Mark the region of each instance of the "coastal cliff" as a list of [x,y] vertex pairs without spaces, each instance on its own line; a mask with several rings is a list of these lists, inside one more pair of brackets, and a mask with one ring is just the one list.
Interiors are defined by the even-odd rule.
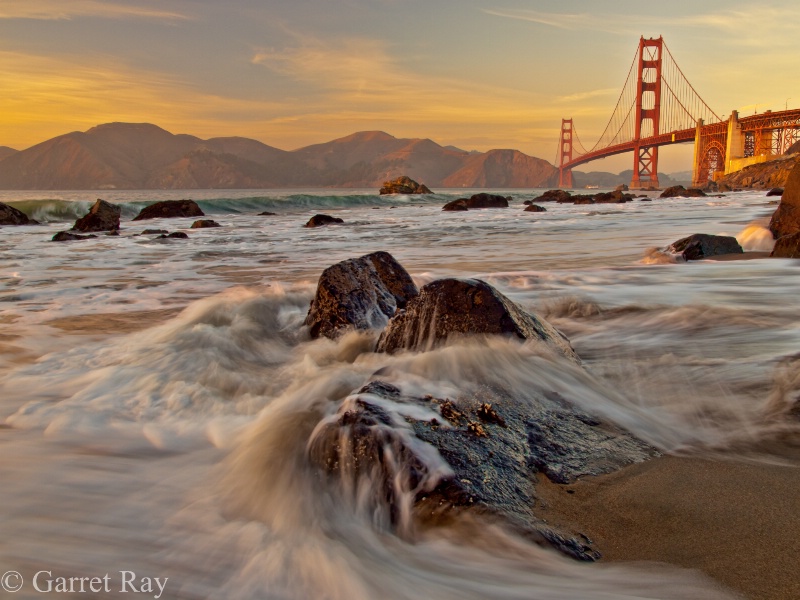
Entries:
[[784,187],[791,171],[796,164],[800,163],[800,153],[793,153],[780,156],[773,160],[758,164],[748,166],[741,170],[725,176],[717,182],[721,190],[728,189],[750,188],[755,189],[769,189],[777,187]]

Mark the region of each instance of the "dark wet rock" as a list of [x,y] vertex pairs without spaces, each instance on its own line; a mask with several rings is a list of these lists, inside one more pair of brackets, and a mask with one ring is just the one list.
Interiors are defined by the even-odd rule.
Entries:
[[105,235],[108,236],[116,237],[120,236],[119,230],[117,229],[107,232]]
[[731,254],[743,253],[743,249],[738,242],[735,237],[704,234],[693,234],[693,235],[680,239],[669,246],[665,251],[675,254],[680,254],[686,260],[700,260],[712,256]]
[[466,335],[508,335],[524,340],[541,340],[554,350],[576,362],[580,362],[566,337],[541,317],[526,312],[490,285],[480,280],[451,278],[434,281],[421,288],[418,295],[410,300],[404,311],[400,311],[391,319],[379,339],[376,351],[392,353],[401,350],[425,351],[443,343],[451,336]]
[[191,228],[194,229],[205,228],[222,227],[219,223],[213,220],[209,219],[204,219],[202,220],[198,220],[192,223]]
[[530,204],[523,210],[526,212],[545,212],[548,210],[547,209],[541,206],[534,204]]
[[767,198],[768,197],[775,196],[782,196],[784,192],[784,188],[776,187],[771,189],[766,193]]
[[165,234],[169,233],[168,232],[167,230],[163,229],[146,229],[141,232],[141,235]]
[[626,194],[619,190],[611,192],[607,192],[596,194],[593,198],[595,203],[624,203],[632,201],[635,197],[631,194]]
[[394,180],[384,182],[379,192],[380,195],[399,194],[430,194],[434,193],[423,184],[420,184],[406,176],[402,176]]
[[194,200],[187,199],[185,200],[179,200],[161,201],[146,207],[133,219],[134,221],[158,218],[168,218],[191,217],[205,216],[203,212]]
[[770,256],[776,258],[800,258],[800,232],[787,235],[781,237],[776,240],[775,244]]
[[462,198],[460,199],[454,200],[445,204],[442,209],[444,211],[465,211],[469,210],[467,204],[467,199]]
[[531,201],[532,203],[541,202],[556,202],[565,203],[570,202],[571,194],[566,191],[558,189],[545,191],[545,193]]
[[309,228],[313,228],[335,224],[339,224],[344,223],[343,219],[323,214],[317,214],[312,217],[305,225],[304,227]]
[[53,236],[51,241],[63,242],[64,241],[71,241],[84,240],[98,237],[91,234],[87,235],[83,235],[75,234],[67,231],[63,231],[57,233]]
[[712,193],[721,191],[719,183],[712,180],[709,180],[702,185],[697,188],[705,192],[712,192]]
[[652,199],[648,197],[642,197],[638,200],[641,202],[652,202]]
[[788,177],[780,203],[771,218],[769,228],[772,232],[775,239],[785,236],[800,232],[800,161],[793,168]]
[[677,185],[666,188],[661,194],[660,198],[689,197],[706,197],[706,193],[699,189],[695,188],[686,189],[683,185]]
[[159,236],[155,239],[188,239],[189,235],[184,232],[176,231],[178,232],[174,232],[167,234],[163,234]]
[[505,197],[500,195],[485,193],[480,193],[472,196],[465,201],[468,208],[471,209],[494,208],[507,208],[511,199],[510,197]]
[[266,211],[260,213],[258,213],[258,216],[277,216],[277,213]]
[[[632,435],[581,410],[555,392],[529,391],[521,397],[513,397],[507,392],[485,386],[453,399],[408,395],[388,381],[372,381],[344,400],[337,414],[318,429],[309,446],[311,460],[352,489],[359,480],[374,494],[374,505],[385,508],[396,525],[408,517],[403,501],[410,493],[414,502],[414,518],[432,524],[452,513],[467,510],[505,523],[521,534],[580,560],[596,560],[601,555],[573,532],[554,528],[536,515],[538,477],[546,477],[556,484],[568,484],[580,477],[608,473],[657,455],[657,451]],[[431,458],[431,449],[450,466],[444,472]],[[391,406],[399,407],[405,415],[400,426],[391,412]]]
[[86,215],[76,220],[72,230],[84,232],[109,231],[119,230],[120,225],[121,207],[112,204],[101,199],[97,199],[95,203]]
[[594,197],[589,195],[577,195],[570,198],[570,200],[573,204],[578,205],[595,204]]
[[320,277],[317,289],[305,321],[313,338],[323,336],[332,338],[346,329],[382,329],[396,311],[405,307],[410,299],[419,293],[408,272],[388,252],[376,252],[361,257],[343,261],[325,269]]
[[615,191],[624,192],[630,191],[628,185],[623,183],[624,184],[619,184],[615,189]]
[[40,223],[30,218],[23,212],[7,204],[0,203],[0,225],[35,225]]

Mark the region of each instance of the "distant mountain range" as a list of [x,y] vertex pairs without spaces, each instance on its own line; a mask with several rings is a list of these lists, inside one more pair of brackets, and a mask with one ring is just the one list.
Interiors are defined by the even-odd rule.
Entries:
[[[288,151],[272,147],[255,140],[241,137],[222,137],[205,140],[186,134],[175,135],[153,124],[111,123],[97,126],[85,132],[74,132],[53,138],[22,151],[0,145],[0,189],[38,190],[101,189],[216,189],[339,187],[344,188],[379,188],[385,181],[405,175],[432,188],[548,188],[557,186],[558,170],[546,161],[514,150],[466,151],[453,146],[442,146],[428,139],[400,139],[379,131],[360,132],[328,142]],[[630,182],[632,170],[619,173],[574,171],[575,187],[590,186],[611,187]],[[667,175],[659,173],[661,186],[684,182],[680,174]]]
[[189,135],[175,135],[153,124],[110,123],[56,137],[22,151],[0,146],[0,189],[177,189],[322,187],[379,188],[384,181],[406,175],[429,187],[506,188],[550,187],[557,182],[557,170],[546,161],[512,150],[493,150],[486,152],[469,152],[450,146],[444,147],[428,139],[399,139],[380,131],[362,132],[328,142],[290,151],[281,150],[251,139],[236,137],[202,139]]

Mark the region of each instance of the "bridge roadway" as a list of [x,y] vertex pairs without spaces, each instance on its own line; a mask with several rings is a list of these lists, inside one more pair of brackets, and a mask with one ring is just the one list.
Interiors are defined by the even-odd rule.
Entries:
[[[727,122],[703,124],[701,128],[701,136],[710,135],[719,135],[728,136],[733,122],[739,135],[750,132],[772,132],[778,130],[793,129],[800,130],[800,108],[781,111],[762,113],[740,118],[734,113]],[[592,151],[572,159],[563,165],[564,170],[571,169],[588,162],[627,152],[634,151],[638,148],[658,147],[672,144],[692,142],[696,143],[697,127],[664,133],[637,140],[632,140]],[[728,158],[741,158],[744,153],[733,150],[733,154],[739,154]],[[763,146],[755,152],[770,150]],[[787,145],[780,151],[785,151]]]

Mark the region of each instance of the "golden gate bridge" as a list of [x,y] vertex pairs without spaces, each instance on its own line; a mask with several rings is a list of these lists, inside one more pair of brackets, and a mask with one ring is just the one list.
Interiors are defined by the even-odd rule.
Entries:
[[726,121],[707,105],[682,72],[662,38],[641,38],[625,83],[613,112],[601,136],[591,149],[587,150],[578,137],[573,119],[562,119],[558,156],[559,187],[573,188],[572,169],[584,163],[626,152],[634,152],[634,165],[631,189],[658,188],[658,148],[670,144],[694,142],[693,185],[700,186],[723,175],[782,154],[800,137],[800,109],[764,113],[742,118],[734,110]]

